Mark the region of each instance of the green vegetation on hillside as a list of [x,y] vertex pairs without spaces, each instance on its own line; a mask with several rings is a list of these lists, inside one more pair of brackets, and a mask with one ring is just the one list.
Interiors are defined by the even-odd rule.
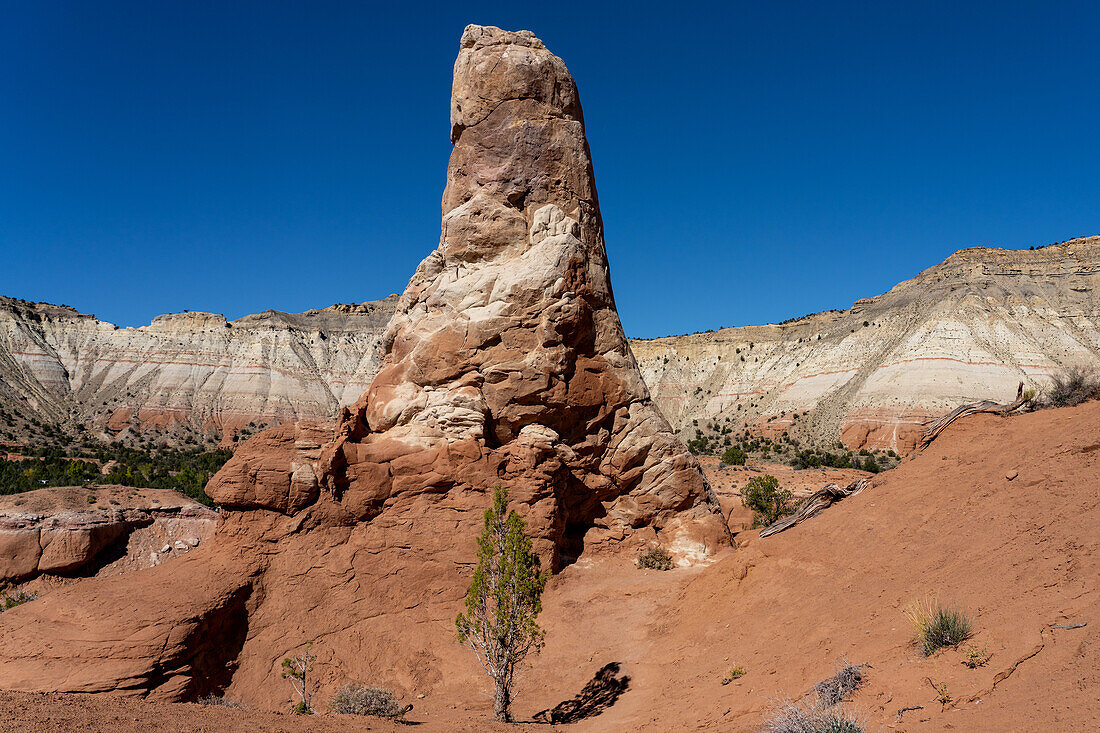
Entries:
[[695,421],[695,437],[687,441],[687,446],[693,454],[720,456],[723,463],[732,466],[742,466],[749,457],[757,460],[788,464],[797,469],[820,467],[852,468],[875,473],[891,468],[901,460],[894,451],[872,451],[865,449],[856,452],[848,451],[840,441],[827,448],[817,447],[803,447],[800,442],[785,431],[775,439],[752,433],[747,428],[737,432],[727,419],[710,421],[701,426]]
[[[24,458],[20,460],[0,459],[0,494],[15,494],[46,487],[114,484],[134,487],[175,490],[207,505],[214,504],[204,491],[205,484],[233,454],[227,450],[178,449],[172,448],[141,449],[114,444],[64,448],[54,446],[23,451]],[[101,474],[101,467],[111,464],[107,474]]]
[[791,491],[781,488],[777,479],[768,473],[751,479],[748,484],[742,491],[742,504],[754,512],[753,527],[771,525],[780,519],[793,513],[798,505],[792,501]]

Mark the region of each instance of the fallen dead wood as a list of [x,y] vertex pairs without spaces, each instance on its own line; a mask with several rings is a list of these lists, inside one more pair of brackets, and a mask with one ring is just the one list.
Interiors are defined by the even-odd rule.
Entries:
[[1028,653],[1018,659],[1008,668],[1000,672],[994,677],[991,687],[970,697],[967,702],[972,703],[985,697],[993,693],[998,685],[1011,676],[1023,662],[1027,661],[1038,655],[1045,648],[1044,630],[1040,629],[1040,642]]
[[1003,404],[987,400],[962,405],[949,414],[929,424],[918,443],[918,449],[923,450],[945,429],[952,423],[962,417],[979,413],[990,413],[1006,415],[1019,409],[1033,400],[1034,394],[1025,396],[1024,383],[1020,381],[1015,401]]
[[780,532],[815,515],[832,504],[840,500],[854,495],[860,492],[870,484],[869,478],[864,477],[856,480],[845,487],[841,487],[836,484],[829,484],[804,499],[795,513],[773,523],[762,530],[760,536],[763,538]]
[[[761,538],[781,532],[815,515],[835,502],[858,493],[869,485],[869,478],[861,478],[844,487],[834,484],[829,484],[812,494],[803,501],[795,513],[768,526],[761,531]],[[1015,401],[1003,405],[989,400],[962,405],[950,414],[931,423],[924,433],[918,445],[918,449],[924,449],[947,427],[956,420],[967,415],[982,413],[1009,414],[1032,402],[1033,394],[1025,395],[1023,382],[1020,381]]]

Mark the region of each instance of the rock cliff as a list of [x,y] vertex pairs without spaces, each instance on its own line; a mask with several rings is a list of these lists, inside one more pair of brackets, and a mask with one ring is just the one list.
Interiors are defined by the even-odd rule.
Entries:
[[157,565],[165,560],[188,552],[213,534],[218,515],[215,511],[172,491],[112,486],[46,488],[11,496],[0,497],[0,585],[26,581],[41,575],[108,574]]
[[[1070,365],[1100,366],[1100,237],[1087,237],[1033,250],[964,249],[884,294],[856,302],[851,309],[816,314],[782,324],[731,328],[712,332],[629,342],[655,401],[677,430],[692,435],[695,420],[790,432],[819,445],[842,439],[852,448],[910,449],[921,423],[974,399],[1007,399],[1021,379],[1041,388],[1050,373]],[[142,329],[119,329],[67,308],[0,298],[0,407],[49,422],[86,424],[110,434],[184,427],[213,434],[230,433],[249,423],[331,419],[360,396],[378,369],[382,335],[398,301],[395,295],[382,301],[290,314],[271,311],[228,322],[220,316],[193,313],[162,316]],[[447,223],[455,232],[461,211]]]
[[665,414],[680,430],[693,431],[693,421],[757,427],[772,433],[787,431],[816,444],[830,444],[841,438],[850,448],[911,449],[925,421],[943,415],[961,404],[982,399],[1010,400],[1021,380],[1041,389],[1059,368],[1078,365],[1100,370],[1100,237],[1088,237],[1033,250],[965,249],[881,295],[856,302],[850,310],[819,313],[783,324],[732,328],[692,335],[631,341],[644,377]]
[[290,314],[272,310],[231,321],[217,314],[194,312],[157,316],[149,326],[121,329],[69,308],[0,297],[0,407],[12,414],[69,427],[80,424],[109,436],[154,431],[227,435],[251,422],[264,424],[294,419],[321,420],[334,418],[340,406],[352,403],[369,385],[380,359],[379,343],[397,300],[396,294],[384,300]]

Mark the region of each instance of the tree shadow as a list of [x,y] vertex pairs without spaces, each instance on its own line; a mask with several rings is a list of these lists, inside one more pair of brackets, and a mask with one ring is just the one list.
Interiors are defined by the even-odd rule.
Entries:
[[534,720],[544,723],[554,724],[571,723],[599,715],[612,706],[629,687],[630,677],[626,675],[617,676],[621,668],[621,663],[613,662],[603,666],[575,697],[559,704],[551,709],[541,711],[533,716]]

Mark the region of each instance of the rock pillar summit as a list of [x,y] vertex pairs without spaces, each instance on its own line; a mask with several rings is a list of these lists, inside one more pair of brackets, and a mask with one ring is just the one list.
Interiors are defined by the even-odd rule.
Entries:
[[184,558],[124,576],[83,580],[4,613],[0,638],[0,689],[118,693],[176,700],[221,693],[256,706],[285,709],[287,689],[277,684],[280,660],[314,641],[320,698],[348,680],[381,680],[401,692],[461,700],[484,675],[454,641],[453,619],[468,586],[482,514],[496,485],[507,486],[513,506],[525,516],[539,554],[558,569],[585,553],[621,550],[621,562],[630,562],[643,545],[660,541],[680,563],[698,562],[728,541],[728,534],[702,471],[650,399],[616,314],[593,173],[576,86],[563,63],[530,33],[469,25],[456,62],[451,110],[452,153],[447,175],[440,245],[416,268],[384,337],[382,365],[370,388],[334,425],[287,423],[250,438],[208,484],[206,491],[223,509],[214,538]]
[[577,88],[564,63],[530,32],[471,25],[465,29],[455,67],[451,106],[451,154],[444,194],[441,243],[418,267],[401,298],[382,344],[386,354],[374,383],[340,423],[338,440],[326,451],[322,481],[362,520],[408,493],[447,491],[459,484],[486,489],[499,482],[509,486],[514,500],[530,506],[529,522],[547,551],[576,552],[583,536],[595,526],[594,538],[620,538],[633,526],[677,530],[670,543],[696,558],[706,553],[680,530],[691,524],[697,539],[721,535],[702,470],[652,402],[627,342],[616,311],[591,160]]

